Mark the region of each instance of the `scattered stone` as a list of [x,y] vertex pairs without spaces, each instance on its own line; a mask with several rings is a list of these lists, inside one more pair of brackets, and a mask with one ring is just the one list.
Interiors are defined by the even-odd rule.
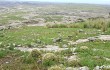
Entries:
[[88,70],[90,69],[86,66],[82,67],[80,67],[79,70]]
[[71,35],[69,35],[68,38],[70,39],[74,36]]
[[110,41],[110,35],[101,35],[100,34],[99,39],[103,41],[103,40],[106,41]]
[[103,57],[106,61],[110,61],[110,58]]
[[81,39],[74,41],[76,42],[69,41],[68,45],[69,44],[70,45],[74,45],[86,42],[90,42],[88,41],[92,42],[98,40],[106,41],[110,41],[110,35],[99,35],[101,36],[90,37],[86,39]]
[[5,28],[5,26],[0,26],[0,31],[4,30]]
[[65,44],[61,47],[65,48],[69,47]]
[[15,46],[17,47],[22,47],[21,43],[20,45]]
[[73,55],[77,55],[77,53],[72,53]]
[[87,39],[80,39],[75,42],[70,41],[68,44],[70,45],[74,45],[86,42],[90,41]]
[[79,58],[75,55],[71,56],[67,59],[70,60],[78,60]]
[[53,41],[54,43],[59,42],[63,41],[62,40],[62,38],[60,36],[59,38],[53,39]]
[[105,65],[101,66],[97,66],[92,70],[110,70],[110,65],[106,66]]
[[6,62],[7,65],[9,62]]
[[95,41],[97,39],[94,37],[90,37],[87,39],[91,42]]
[[74,67],[76,68],[71,67],[67,67],[66,70],[88,70],[90,69],[86,66],[82,67]]
[[73,70],[73,68],[71,67],[67,67],[66,70]]
[[81,29],[77,32],[81,33],[85,31],[84,30]]
[[90,49],[86,46],[81,46],[80,48],[81,50],[85,50]]
[[97,66],[92,70],[101,70],[100,67],[101,66]]
[[90,41],[87,39],[80,39],[76,41],[77,44],[86,42]]
[[[35,49],[45,51],[54,51],[55,52],[65,50],[69,49],[70,48],[59,48],[59,46],[50,45],[46,45],[48,46],[45,46],[45,48],[35,48],[23,47],[15,47],[15,49],[23,51],[29,51],[30,52]],[[72,51],[74,52],[76,48],[71,48]]]

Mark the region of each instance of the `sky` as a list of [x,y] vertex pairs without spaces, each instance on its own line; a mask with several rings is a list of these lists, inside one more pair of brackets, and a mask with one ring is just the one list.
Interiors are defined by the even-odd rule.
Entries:
[[[61,2],[66,3],[84,3],[97,4],[110,4],[110,0],[6,0],[9,1],[33,1],[46,2],[58,2],[63,3]],[[5,0],[3,0],[3,1],[4,1]]]

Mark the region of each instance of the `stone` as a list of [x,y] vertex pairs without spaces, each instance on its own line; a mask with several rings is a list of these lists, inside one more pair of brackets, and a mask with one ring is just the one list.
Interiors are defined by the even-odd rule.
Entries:
[[101,66],[97,66],[92,70],[101,70],[100,67]]
[[61,47],[65,48],[69,47],[65,44]]
[[90,49],[86,46],[81,46],[80,48],[81,50],[85,50]]
[[81,33],[85,31],[81,29],[77,31],[79,32],[80,33]]
[[101,66],[97,66],[92,70],[110,70],[110,65],[106,66],[105,65]]
[[7,65],[9,62],[6,62]]
[[67,67],[66,70],[73,70],[73,68],[71,67]]
[[95,41],[97,39],[93,37],[89,37],[88,40],[91,42]]
[[76,41],[77,44],[86,42],[90,41],[87,39],[80,39]]
[[79,70],[88,70],[90,69],[86,66],[82,67],[80,67]]
[[70,39],[74,36],[71,35],[69,35],[68,38]]
[[62,38],[60,36],[59,38],[53,39],[53,41],[54,43],[59,42],[63,41],[62,40]]
[[100,40],[105,41],[110,41],[110,35],[100,35],[99,38]]

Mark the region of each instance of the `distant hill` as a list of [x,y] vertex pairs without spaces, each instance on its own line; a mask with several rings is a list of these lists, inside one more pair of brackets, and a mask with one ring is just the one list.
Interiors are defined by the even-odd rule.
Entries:
[[31,1],[26,1],[28,2],[24,1],[26,2],[16,1],[0,1],[0,6],[5,6],[9,7],[10,6],[23,5],[32,5],[43,6],[48,5],[52,5],[56,4],[55,5],[60,3],[53,3],[47,2],[43,2]]

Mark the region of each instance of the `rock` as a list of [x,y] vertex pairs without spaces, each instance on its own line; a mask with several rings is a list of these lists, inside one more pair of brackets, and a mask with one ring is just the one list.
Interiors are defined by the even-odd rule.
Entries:
[[105,41],[110,41],[110,35],[100,35],[99,38],[100,40]]
[[76,67],[72,69],[74,70],[88,70],[90,69],[86,66],[82,67]]
[[65,44],[61,47],[65,48],[69,47]]
[[5,28],[5,26],[0,26],[0,31],[4,30]]
[[104,58],[106,61],[110,61],[110,58],[108,58],[104,57]]
[[78,60],[78,57],[75,55],[71,56],[67,59],[70,60]]
[[77,31],[80,33],[85,31],[81,29]]
[[85,50],[90,49],[86,46],[81,46],[80,48],[81,50]]
[[60,38],[53,39],[53,41],[54,43],[59,42],[63,41],[62,40],[62,38],[58,37]]
[[15,47],[22,47],[22,45],[20,44]]
[[110,70],[110,65],[106,66],[105,65],[101,66],[97,66],[92,70]]
[[96,40],[97,39],[93,37],[89,37],[88,40],[92,42]]
[[88,70],[90,69],[86,66],[82,67],[80,67],[79,70]]
[[97,66],[92,70],[101,70],[99,66]]
[[5,62],[7,64],[10,62]]
[[86,42],[90,41],[87,39],[80,39],[76,41],[77,44]]
[[71,35],[69,35],[68,38],[70,39],[74,36]]
[[73,68],[71,67],[67,67],[66,70],[73,70]]
[[73,55],[77,55],[77,53],[72,53]]

